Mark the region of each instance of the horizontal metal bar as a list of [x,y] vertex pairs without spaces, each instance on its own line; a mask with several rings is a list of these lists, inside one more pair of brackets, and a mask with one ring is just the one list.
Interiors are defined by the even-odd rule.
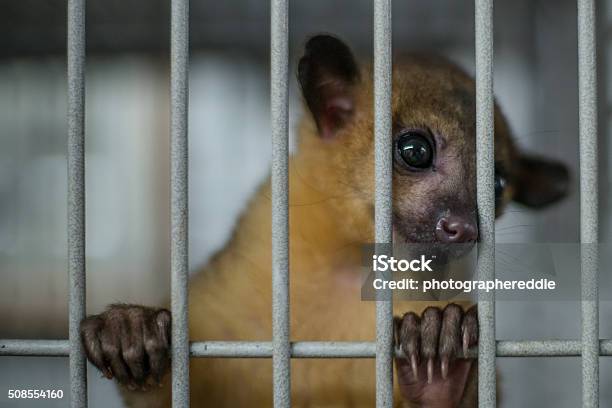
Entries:
[[0,340],[0,356],[51,356],[64,357],[69,356],[70,350],[70,344],[69,340],[39,340],[17,339],[11,339],[9,340]]
[[270,358],[273,353],[273,349],[272,342],[254,342],[242,341],[236,342],[214,341],[208,341],[206,342],[196,342],[191,344],[190,355],[193,357],[209,357],[232,358]]
[[[496,357],[579,357],[581,353],[581,340],[510,341],[497,341]],[[291,358],[374,358],[376,354],[376,342],[320,342],[292,342],[290,348]],[[190,347],[190,357],[217,358],[272,358],[272,342],[226,341],[207,341],[205,342],[191,342]],[[0,340],[0,356],[54,356],[65,357],[69,355],[70,345],[68,340],[30,340],[12,339],[10,340]],[[612,356],[612,340],[607,339],[599,341],[599,356]],[[467,355],[472,358],[477,356],[477,348],[472,348]],[[403,354],[400,350],[396,350],[394,354],[400,358]]]
[[[294,358],[371,358],[375,357],[376,351],[376,343],[372,342],[294,342],[290,344],[290,355]],[[272,355],[272,342],[232,342],[214,341],[212,342],[198,342],[192,343],[191,350],[192,357],[235,357],[268,358]]]
[[580,356],[580,349],[581,351],[580,341],[571,341],[553,340],[551,341],[505,341],[497,342],[497,349],[496,353],[498,357],[514,357],[565,356]]

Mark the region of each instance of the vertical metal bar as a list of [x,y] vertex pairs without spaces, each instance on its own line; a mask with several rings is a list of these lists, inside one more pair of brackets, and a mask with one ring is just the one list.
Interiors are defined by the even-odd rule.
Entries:
[[69,364],[70,376],[70,406],[74,408],[87,406],[87,372],[86,361],[79,334],[80,321],[85,317],[86,309],[85,248],[85,4],[85,0],[69,0],[67,12],[67,63],[68,97],[68,136],[67,140],[68,150],[68,195],[67,199],[68,235],[69,302],[69,330],[70,352]]
[[[392,245],[392,85],[392,40],[391,17],[391,0],[376,0],[374,4],[374,89],[375,149],[375,244]],[[376,301],[377,336],[376,349],[376,404],[378,408],[393,406],[393,306],[391,293],[378,294],[382,297]]]
[[[612,10],[612,1],[608,0],[596,0],[595,6],[596,12],[596,49],[600,50],[600,57],[598,57],[596,62],[598,83],[607,84],[612,77],[608,72],[612,67],[610,63],[611,51],[607,41],[602,42],[597,39],[605,38],[611,24],[608,24],[609,17]],[[611,152],[610,131],[608,124],[608,113],[612,108],[611,98],[612,94],[608,89],[607,85],[599,87],[597,96],[598,100],[597,106],[598,118],[598,167],[602,169],[608,169],[612,164],[609,157]],[[605,171],[599,172],[599,182],[603,189],[602,193],[599,196],[599,204],[600,208],[608,208],[612,203],[610,189],[606,187],[608,184],[608,176]],[[607,236],[612,230],[612,222],[604,222],[599,223],[599,236]]]
[[[476,92],[476,118],[477,198],[479,217],[479,232],[480,236],[479,251],[478,274],[480,280],[495,280],[494,249],[495,240],[494,158],[494,115],[493,80],[493,0],[476,0],[475,6]],[[479,294],[478,307],[480,333],[479,338],[478,368],[479,404],[480,408],[496,406],[496,379],[495,304],[494,292]]]
[[172,403],[175,408],[189,406],[189,342],[188,319],[188,85],[189,51],[189,0],[172,0],[171,5],[171,173],[171,268],[172,356]]
[[580,170],[581,260],[582,286],[582,394],[583,408],[594,408],[599,406],[599,323],[597,286],[598,276],[598,188],[597,107],[596,62],[595,7],[594,0],[578,0],[578,54],[579,94]]
[[271,0],[271,114],[272,136],[272,166],[271,177],[272,199],[272,312],[273,334],[273,395],[274,407],[287,407],[291,405],[290,393],[291,389],[290,370],[290,333],[289,312],[290,308],[289,289],[289,213],[288,204],[289,200],[288,161],[288,0]]

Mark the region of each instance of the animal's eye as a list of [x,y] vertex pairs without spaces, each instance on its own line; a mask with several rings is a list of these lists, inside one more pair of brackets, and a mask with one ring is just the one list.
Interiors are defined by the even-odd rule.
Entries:
[[400,156],[403,161],[408,167],[418,169],[424,169],[429,167],[432,165],[434,153],[432,144],[430,140],[426,135],[419,131],[407,131],[399,136],[397,140],[397,149]]
[[506,186],[506,179],[501,173],[496,170],[495,171],[494,187],[495,193],[495,199],[496,205],[497,205],[501,204],[501,200]]

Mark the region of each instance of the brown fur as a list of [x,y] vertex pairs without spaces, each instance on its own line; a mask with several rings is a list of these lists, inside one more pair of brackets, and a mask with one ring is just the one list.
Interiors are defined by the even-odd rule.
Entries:
[[[365,71],[357,91],[354,121],[340,131],[334,141],[321,141],[311,118],[306,115],[300,126],[299,154],[290,161],[290,205],[291,339],[295,341],[325,340],[370,341],[375,340],[375,304],[360,299],[360,280],[358,268],[362,243],[373,242],[373,131],[371,74]],[[250,202],[249,209],[239,221],[231,241],[190,283],[190,336],[192,341],[213,340],[269,340],[271,336],[271,291],[270,186],[267,182]],[[406,63],[395,64],[393,88],[393,116],[396,126],[426,126],[443,138],[444,147],[453,155],[474,158],[474,82],[457,68],[441,60],[423,59],[408,59]],[[374,361],[370,359],[296,360],[292,361],[292,404],[297,407],[331,407],[374,406]],[[191,359],[191,402],[193,407],[271,406],[272,373],[270,360],[236,359]],[[394,213],[400,221],[409,212],[421,211],[415,216],[424,223],[408,227],[422,238],[428,238],[432,191],[441,187],[448,193],[448,200],[462,200],[473,206],[475,169],[474,161],[450,160],[432,176],[429,183],[413,183],[410,175],[395,171],[393,186],[395,198],[410,194],[411,200],[394,199]],[[154,392],[125,392],[126,401],[134,407],[168,406],[170,388],[167,378],[164,387]],[[496,158],[509,166],[514,154],[506,123],[496,109]],[[409,310],[419,313],[432,303],[396,302],[395,311],[400,315]],[[475,399],[474,385],[469,385],[464,406],[472,406]]]
[[[332,37],[322,36],[311,39],[298,69],[308,107],[319,116],[305,115],[299,127],[299,153],[290,160],[290,261],[291,341],[375,341],[375,302],[362,301],[360,268],[363,245],[373,242],[374,172],[372,75],[368,69],[359,73],[348,47]],[[394,65],[392,98],[394,138],[404,129],[424,129],[434,137],[436,160],[424,171],[409,170],[394,159],[393,186],[393,224],[395,241],[429,243],[436,241],[436,221],[455,213],[475,222],[475,101],[473,80],[455,66],[439,58],[410,56]],[[191,341],[222,340],[267,341],[271,339],[271,215],[269,181],[261,187],[238,222],[230,242],[191,280],[189,296],[189,323]],[[163,377],[163,386],[144,391],[133,391],[164,371],[162,361],[167,361],[169,312],[137,305],[114,305],[102,314],[90,316],[81,322],[81,334],[88,359],[107,375],[132,388],[121,388],[128,407],[149,408],[170,406],[170,374]],[[295,407],[352,407],[375,405],[374,359],[296,359],[291,361],[292,402]],[[271,407],[272,369],[270,359],[191,359],[191,407]],[[560,199],[567,191],[568,171],[559,163],[532,158],[520,161],[505,120],[497,107],[495,111],[495,168],[503,171],[508,185],[496,207],[498,215],[519,187],[518,201],[540,207]],[[442,302],[395,301],[394,314],[414,313],[400,320],[399,342],[415,350],[415,333],[420,332],[427,360],[439,350],[443,368],[459,347],[458,324],[463,319],[464,348],[476,341],[477,327],[474,308],[463,314],[462,309]],[[464,408],[476,406],[476,365],[464,361],[456,365],[460,387],[449,388],[449,381],[437,381],[446,391],[441,393],[436,386],[421,386],[422,380],[402,382],[402,392],[411,399],[428,398],[437,405],[457,405]],[[426,320],[422,310],[435,305],[441,309],[431,309]],[[403,403],[397,386],[395,400],[398,406]],[[403,369],[401,380],[412,374]],[[407,360],[398,360],[398,369]]]

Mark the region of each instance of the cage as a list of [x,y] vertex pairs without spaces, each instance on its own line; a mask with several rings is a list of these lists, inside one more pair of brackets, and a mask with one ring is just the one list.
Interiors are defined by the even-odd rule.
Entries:
[[[0,73],[3,123],[1,191],[3,204],[0,243],[4,284],[0,290],[2,333],[0,342],[2,384],[16,384],[42,367],[76,407],[87,405],[86,370],[75,326],[85,313],[85,261],[87,265],[88,311],[99,309],[111,298],[158,303],[171,285],[174,311],[173,350],[175,406],[185,406],[189,351],[195,356],[265,356],[275,360],[275,405],[287,407],[289,391],[286,381],[290,358],[357,356],[377,359],[377,400],[379,406],[390,406],[391,320],[388,302],[379,304],[377,343],[333,344],[288,342],[286,170],[293,122],[300,112],[292,74],[297,50],[309,34],[327,30],[348,39],[364,59],[375,59],[377,113],[376,134],[381,142],[389,131],[389,77],[392,53],[420,49],[449,55],[476,74],[479,103],[479,183],[491,178],[491,96],[494,78],[496,96],[511,120],[522,144],[567,160],[580,180],[580,192],[546,214],[510,212],[494,228],[490,190],[478,190],[483,240],[609,241],[611,217],[609,213],[608,70],[607,28],[611,9],[605,1],[595,2],[503,1],[450,2],[320,1],[303,2],[235,0],[212,4],[182,1],[144,3],[138,0],[97,3],[74,0],[67,3],[3,2]],[[597,302],[532,305],[483,299],[479,311],[482,320],[479,353],[481,406],[495,406],[495,364],[504,374],[505,406],[598,406],[612,397],[597,385],[611,374],[599,356],[611,353],[609,323],[601,321]],[[185,316],[187,274],[221,246],[250,192],[265,176],[271,163],[274,187],[275,297],[276,332],[270,342],[247,344],[226,343],[188,344]],[[377,149],[377,241],[390,241],[388,153],[382,142]],[[107,386],[90,375],[89,406],[108,406]],[[586,259],[583,266],[584,288],[589,294],[597,287],[596,272]],[[583,357],[571,359],[496,360],[496,356]],[[65,360],[16,357],[25,355],[70,356],[70,371]],[[219,184],[217,173],[238,181],[230,186]],[[231,157],[237,144],[247,161]],[[556,395],[560,381],[570,397]],[[267,99],[270,85],[270,111],[259,102]],[[597,33],[600,58],[594,58]],[[69,243],[61,241],[67,224]],[[199,138],[199,134],[232,136]],[[596,79],[596,60],[599,65],[599,88]],[[68,73],[64,72],[67,51]],[[521,319],[527,313],[535,319]]]

